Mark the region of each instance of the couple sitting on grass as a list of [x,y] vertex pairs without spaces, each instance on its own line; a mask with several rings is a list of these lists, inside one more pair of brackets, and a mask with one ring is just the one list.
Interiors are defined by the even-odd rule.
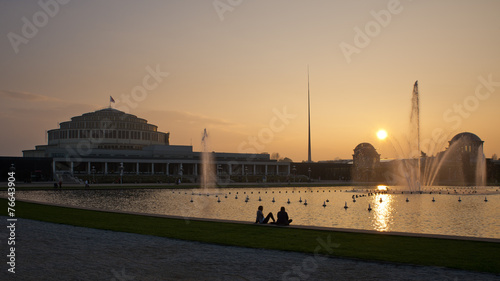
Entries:
[[288,216],[287,212],[285,211],[285,207],[281,207],[281,211],[277,213],[277,222],[275,219],[271,211],[266,217],[264,217],[263,212],[263,206],[259,206],[258,208],[256,221],[255,223],[263,224],[267,224],[271,218],[273,222],[270,224],[285,225],[289,225],[292,221]]

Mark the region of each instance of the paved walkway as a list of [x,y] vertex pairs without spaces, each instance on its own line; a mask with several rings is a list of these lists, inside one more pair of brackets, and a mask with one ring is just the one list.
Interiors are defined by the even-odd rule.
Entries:
[[[402,265],[335,258],[316,257],[312,255],[290,252],[223,246],[143,235],[109,231],[19,219],[16,228],[16,274],[7,273],[7,265],[3,262],[0,280],[108,280],[117,281],[140,280],[451,280],[500,280],[500,276],[434,267]],[[4,226],[0,236],[0,241],[7,241],[7,233]],[[2,252],[7,251],[6,247],[1,246]],[[5,222],[7,217],[0,217]]]

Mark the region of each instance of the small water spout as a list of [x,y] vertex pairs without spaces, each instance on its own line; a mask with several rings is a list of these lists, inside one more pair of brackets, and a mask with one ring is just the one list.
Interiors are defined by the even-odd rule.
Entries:
[[216,177],[214,167],[213,168],[214,162],[213,155],[210,151],[209,142],[209,136],[205,127],[201,141],[202,148],[201,157],[201,165],[202,169],[201,180],[201,186],[205,191],[211,188],[215,187]]

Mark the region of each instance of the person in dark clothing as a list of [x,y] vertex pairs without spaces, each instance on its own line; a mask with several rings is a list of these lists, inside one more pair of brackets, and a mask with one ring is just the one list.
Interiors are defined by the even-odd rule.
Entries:
[[256,221],[255,223],[263,224],[267,224],[269,221],[269,219],[272,219],[273,221],[273,223],[275,223],[275,219],[271,211],[264,219],[263,210],[263,206],[259,206],[258,208]]
[[289,219],[287,212],[285,211],[285,207],[281,207],[280,213],[279,211],[277,214],[277,220],[276,224],[281,225],[289,225],[292,221],[292,219]]

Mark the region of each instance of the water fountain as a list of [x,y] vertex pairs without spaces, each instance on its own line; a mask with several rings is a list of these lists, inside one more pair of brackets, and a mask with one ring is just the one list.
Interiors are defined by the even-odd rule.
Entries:
[[201,166],[202,170],[201,177],[201,186],[204,190],[208,192],[208,189],[215,187],[216,181],[216,177],[214,169],[214,165],[213,156],[210,151],[209,140],[209,136],[206,129],[205,127],[201,141],[202,148],[201,157]]
[[[486,163],[483,151],[483,142],[475,135],[471,133],[462,133],[455,136],[449,143],[449,147],[442,151],[446,145],[447,141],[451,137],[451,133],[447,136],[439,139],[440,143],[435,140],[426,140],[428,152],[424,153],[421,145],[420,124],[420,98],[418,86],[418,80],[414,84],[412,94],[409,132],[409,136],[406,142],[401,143],[391,138],[389,138],[399,160],[393,168],[397,176],[392,178],[392,184],[403,185],[407,186],[410,192],[421,192],[422,186],[432,186],[439,182],[440,173],[443,166],[448,165],[449,170],[449,163],[455,162],[456,170],[461,171],[459,175],[455,176],[454,184],[464,185],[465,184],[475,184],[477,186],[484,186],[486,183]],[[465,175],[467,169],[472,169],[476,172],[472,175]],[[469,146],[470,141],[476,143],[473,147]],[[462,156],[467,153],[466,157]]]

